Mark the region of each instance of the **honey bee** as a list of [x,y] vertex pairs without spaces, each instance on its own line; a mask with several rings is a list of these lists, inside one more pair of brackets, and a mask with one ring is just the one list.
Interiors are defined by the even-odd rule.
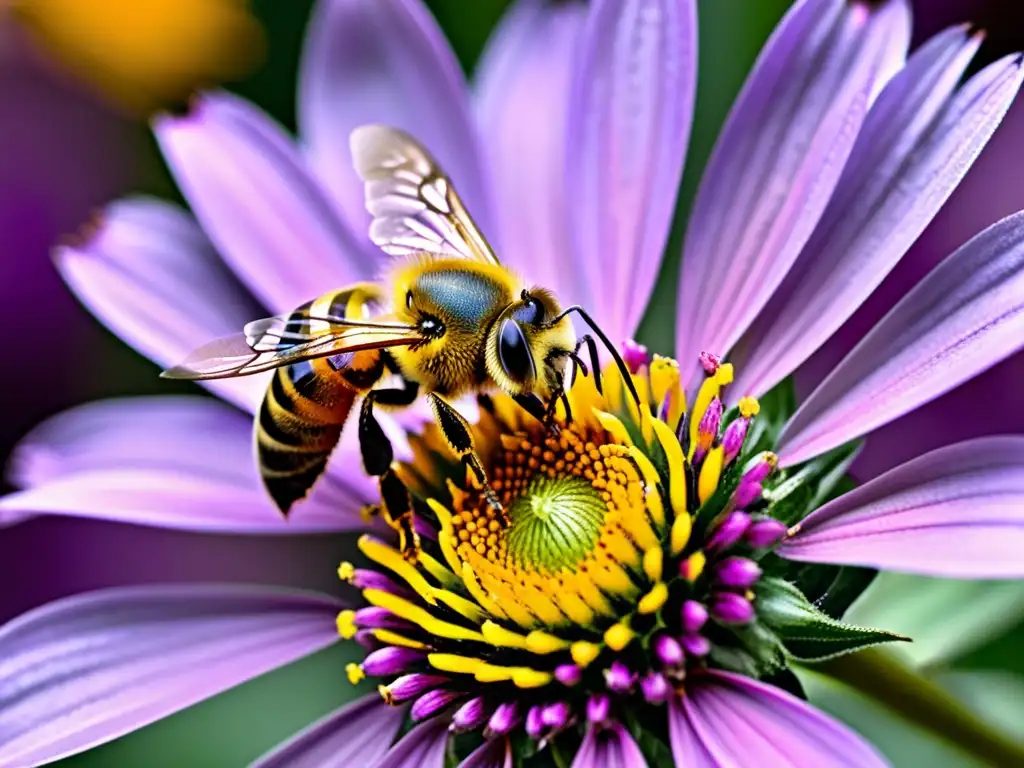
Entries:
[[[631,377],[611,342],[580,306],[561,307],[551,290],[530,286],[501,264],[474,223],[453,186],[426,149],[405,133],[386,126],[364,126],[352,132],[351,147],[356,170],[364,181],[372,242],[397,259],[382,283],[361,283],[325,294],[285,315],[253,321],[239,334],[205,344],[163,377],[191,380],[236,377],[276,368],[255,421],[257,458],[264,487],[284,515],[307,494],[324,471],[359,396],[358,435],[365,472],[379,479],[384,520],[399,532],[401,550],[414,559],[419,545],[409,493],[392,469],[393,449],[373,412],[376,405],[395,408],[411,405],[422,392],[448,445],[476,477],[492,505],[501,510],[472,442],[469,424],[449,401],[469,393],[506,392],[536,418],[550,425],[559,399],[568,408],[569,367],[588,373],[579,351],[587,347],[596,382],[600,387],[596,341],[589,333],[577,338],[570,315],[575,313],[593,330],[614,359],[633,398],[639,402]],[[401,386],[383,388],[378,385],[390,374],[398,377]]]

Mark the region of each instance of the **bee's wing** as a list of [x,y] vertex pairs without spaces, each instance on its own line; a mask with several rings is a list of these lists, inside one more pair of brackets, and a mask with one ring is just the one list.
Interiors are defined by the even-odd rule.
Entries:
[[243,332],[211,341],[195,350],[181,363],[163,372],[163,378],[200,380],[239,377],[320,357],[339,356],[336,367],[343,367],[347,362],[346,356],[365,350],[414,344],[424,339],[417,327],[390,321],[384,318],[373,320],[349,320],[338,318],[300,317],[294,313],[258,320],[248,324]]
[[498,265],[498,259],[476,226],[450,181],[424,147],[403,131],[382,125],[369,125],[354,129],[349,140],[356,170],[365,183],[367,211],[374,217],[370,227],[370,240],[388,254],[399,255],[426,252],[437,255],[461,257]]

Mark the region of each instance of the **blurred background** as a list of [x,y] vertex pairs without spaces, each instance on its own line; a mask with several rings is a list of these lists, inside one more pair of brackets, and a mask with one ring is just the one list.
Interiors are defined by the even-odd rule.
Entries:
[[[95,209],[126,193],[143,192],[179,200],[147,127],[147,115],[159,107],[178,108],[193,84],[223,82],[294,130],[296,72],[311,0],[223,0],[16,0],[0,4],[0,311],[4,328],[31,327],[39,337],[60,340],[46,345],[20,337],[4,354],[4,406],[0,420],[0,462],[28,429],[51,414],[82,402],[117,395],[199,391],[158,380],[157,369],[102,328],[67,291],[50,262],[51,246],[83,227]],[[74,520],[40,519],[0,531],[0,622],[55,597],[118,583],[182,580],[274,581],[334,588],[334,569],[348,543],[324,536],[287,541],[188,534]],[[893,577],[880,581],[856,608],[864,620],[910,634],[926,626],[931,640],[913,654],[973,706],[1020,729],[1024,690],[1010,673],[1023,674],[1024,591],[1019,584],[965,584]],[[65,761],[66,765],[239,766],[348,695],[338,651],[330,651],[250,684],[87,755]],[[926,271],[981,228],[1024,206],[1024,99],[1019,99],[995,137],[937,219],[869,302],[799,374],[798,388],[809,388]],[[697,114],[679,206],[685,211],[725,114],[760,46],[790,3],[785,0],[700,0],[700,66]],[[931,447],[966,436],[961,429],[1024,433],[1024,410],[1019,401],[1023,354],[1002,363],[998,375],[985,376],[872,437],[874,449],[854,469],[862,479]],[[972,70],[1024,45],[1024,5],[1018,0],[914,0],[914,45],[950,24],[968,21],[989,33]],[[929,738],[832,685],[809,678],[806,682],[815,699],[866,732],[899,765],[969,765]],[[427,0],[469,73],[508,0]],[[652,350],[670,352],[679,238],[677,233],[641,337]],[[46,26],[46,13],[64,17],[59,31]]]

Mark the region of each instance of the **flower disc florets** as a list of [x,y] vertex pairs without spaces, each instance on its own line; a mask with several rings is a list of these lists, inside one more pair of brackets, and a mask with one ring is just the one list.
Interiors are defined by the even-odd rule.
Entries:
[[368,675],[381,678],[380,692],[391,704],[410,701],[413,720],[452,708],[452,730],[502,734],[518,729],[542,744],[579,722],[602,723],[638,707],[659,707],[686,686],[687,678],[711,666],[760,676],[783,665],[782,645],[757,613],[762,570],[757,560],[786,533],[785,524],[753,511],[762,505],[762,487],[777,465],[771,452],[743,453],[760,406],[748,397],[726,412],[722,397],[733,370],[710,355],[701,357],[707,375],[687,412],[676,361],[634,353],[630,358],[633,380],[642,402],[638,408],[613,367],[600,380],[580,376],[550,425],[542,425],[505,397],[485,398],[473,434],[501,509],[448,459],[439,435],[431,429],[413,440],[415,459],[400,472],[418,500],[423,549],[415,565],[390,546],[369,536],[360,539],[361,551],[383,571],[342,566],[341,576],[361,589],[369,607],[340,614],[339,630],[371,649],[362,663],[348,668],[353,683]]

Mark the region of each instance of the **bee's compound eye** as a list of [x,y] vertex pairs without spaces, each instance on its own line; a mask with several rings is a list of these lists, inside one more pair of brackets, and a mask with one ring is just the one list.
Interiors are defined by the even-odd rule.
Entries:
[[445,328],[442,322],[438,319],[431,316],[426,316],[419,321],[419,329],[421,334],[427,337],[438,337],[444,335]]
[[405,300],[407,309],[411,309],[413,302],[413,294],[410,289],[406,294]]
[[517,383],[523,383],[535,376],[535,369],[532,357],[524,334],[521,327],[515,320],[507,319],[502,322],[500,330],[498,344],[499,359],[502,367],[506,374]]

